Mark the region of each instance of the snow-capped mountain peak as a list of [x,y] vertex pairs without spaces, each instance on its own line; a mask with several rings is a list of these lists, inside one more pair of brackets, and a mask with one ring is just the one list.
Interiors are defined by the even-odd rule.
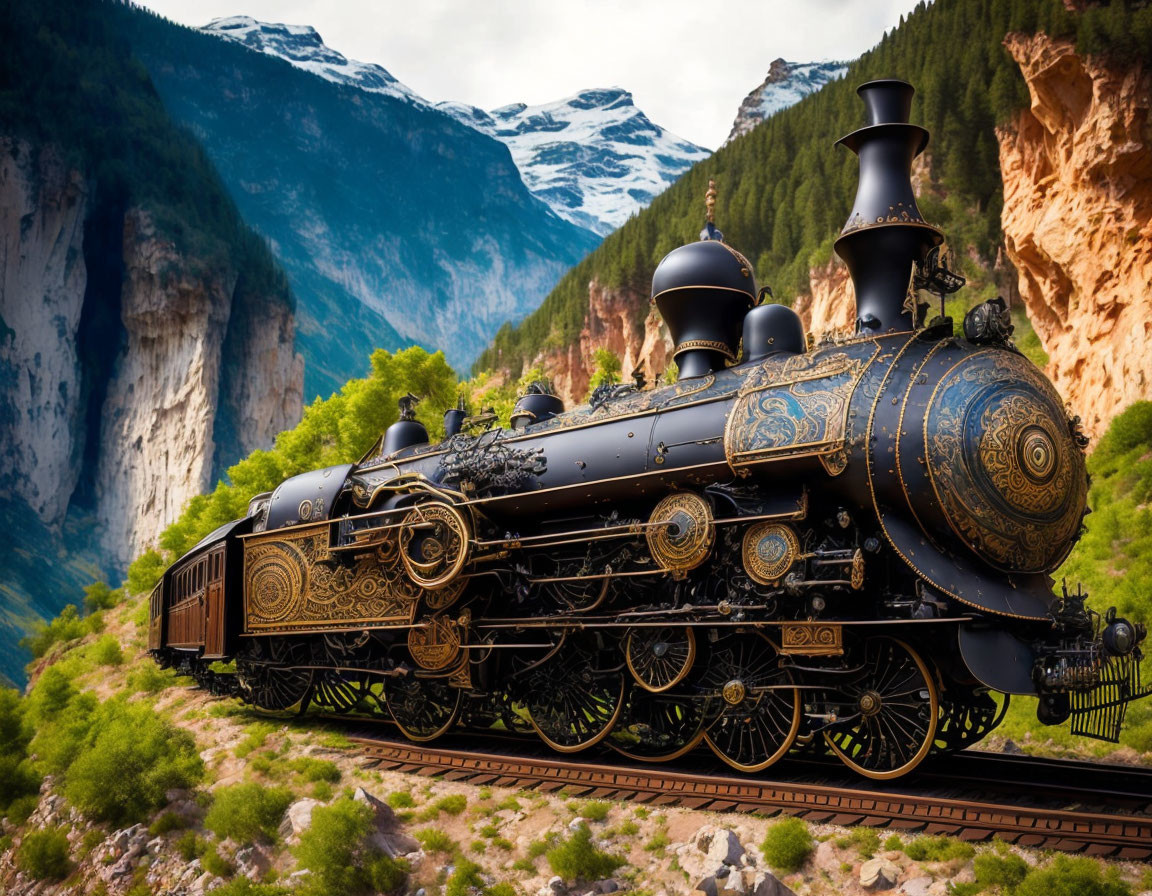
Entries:
[[509,148],[527,186],[551,206],[560,216],[603,235],[613,231],[675,181],[688,167],[711,154],[707,150],[682,139],[653,123],[635,104],[631,93],[619,87],[586,89],[572,96],[536,106],[516,102],[487,112],[461,103],[440,103],[437,107],[455,118],[504,142]]
[[351,60],[326,45],[317,31],[312,26],[262,22],[246,15],[214,19],[200,30],[214,35],[236,41],[253,50],[284,59],[297,67],[334,82],[348,84],[371,92],[388,94],[424,105],[430,105],[380,65]]
[[794,104],[807,95],[818,90],[830,81],[840,78],[846,73],[848,63],[840,61],[825,61],[805,63],[789,62],[779,57],[771,63],[765,80],[745,98],[740,107],[726,142],[751,131],[757,124],[779,111]]

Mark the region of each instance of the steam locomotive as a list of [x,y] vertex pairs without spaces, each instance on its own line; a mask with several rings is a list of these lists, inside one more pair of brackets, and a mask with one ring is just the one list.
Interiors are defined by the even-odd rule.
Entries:
[[434,445],[405,400],[401,415],[362,461],[298,475],[252,500],[246,516],[213,532],[165,572],[151,597],[149,647],[155,658],[265,709],[385,714],[411,740],[430,741],[454,726],[535,734],[561,753],[605,743],[628,757],[662,762],[705,744],[730,767],[754,773],[796,749],[825,749],[861,775],[884,780],[908,773],[932,752],[960,750],[998,725],[1011,694],[1036,695],[1043,723],[1070,721],[1076,734],[1117,740],[1127,703],[1140,696],[1141,625],[1089,610],[1081,593],[1054,594],[1051,574],[1073,548],[1086,512],[1085,440],[1049,381],[1010,344],[1011,322],[1002,300],[983,303],[966,314],[961,338],[942,314],[928,321],[924,293],[943,297],[964,284],[947,266],[942,235],[918,211],[909,173],[929,134],[909,121],[913,87],[884,79],[860,86],[869,124],[838,141],[860,157],[859,194],[835,249],[850,269],[857,303],[856,333],[811,344],[794,310],[761,299],[749,261],[725,242],[712,217],[713,192],[701,240],[670,252],[653,275],[653,296],[674,340],[679,379],[654,389],[637,382],[602,386],[587,405],[569,410],[542,384],[518,400],[508,429],[460,407],[445,411],[446,439]]

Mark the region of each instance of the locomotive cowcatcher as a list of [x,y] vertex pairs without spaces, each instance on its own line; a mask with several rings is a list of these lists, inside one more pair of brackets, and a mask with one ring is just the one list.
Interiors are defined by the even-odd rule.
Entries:
[[811,345],[794,310],[760,300],[750,263],[724,241],[710,213],[700,240],[669,253],[654,272],[653,296],[675,344],[678,380],[655,389],[633,384],[600,387],[589,404],[569,410],[541,383],[519,399],[509,429],[458,408],[445,412],[446,439],[434,445],[406,402],[401,415],[362,461],[298,475],[252,500],[247,515],[215,531],[166,571],[151,598],[149,647],[155,657],[265,709],[385,714],[413,741],[431,740],[454,726],[533,733],[560,752],[577,751],[602,742],[629,757],[661,762],[704,744],[736,770],[757,772],[794,750],[827,749],[859,774],[881,779],[904,775],[931,753],[975,744],[999,723],[1011,695],[1037,695],[1040,720],[1116,741],[1128,701],[1139,697],[1142,625],[1091,610],[1080,593],[1053,593],[1052,575],[1077,541],[1086,509],[1085,441],[1047,377],[1011,345],[1011,321],[1002,300],[983,303],[967,313],[960,337],[947,317],[929,317],[925,293],[942,298],[964,284],[946,265],[942,234],[921,217],[910,182],[911,163],[927,144],[927,131],[909,123],[912,86],[886,79],[861,86],[869,124],[838,141],[860,157],[859,193],[836,248],[853,278],[856,332]]

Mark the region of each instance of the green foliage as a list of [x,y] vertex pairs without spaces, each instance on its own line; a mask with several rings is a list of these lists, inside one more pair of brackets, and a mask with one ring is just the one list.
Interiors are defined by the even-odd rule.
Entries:
[[167,811],[158,816],[149,827],[149,833],[153,836],[160,836],[172,831],[184,829],[188,827],[188,821],[181,815],[175,812]]
[[518,896],[518,893],[514,886],[506,882],[500,882],[484,890],[484,896]]
[[456,843],[444,832],[438,828],[427,827],[416,831],[414,835],[426,852],[432,852],[448,854],[453,854],[458,851]]
[[65,771],[64,794],[75,806],[90,817],[120,825],[144,820],[150,812],[164,805],[166,791],[175,788],[188,788],[199,782],[204,772],[193,736],[159,717],[148,705],[115,699],[101,705],[90,714],[91,724],[81,740],[79,750]]
[[312,757],[298,757],[288,762],[288,767],[304,781],[309,783],[322,782],[333,784],[339,782],[341,778],[340,768],[333,762],[329,760],[316,759]]
[[387,795],[386,802],[391,808],[396,809],[411,808],[415,806],[415,802],[410,791],[395,791]]
[[250,844],[260,839],[271,841],[275,839],[278,827],[285,811],[294,799],[292,792],[285,788],[269,788],[255,782],[243,782],[220,788],[215,792],[213,802],[204,820],[204,826],[222,839],[229,838],[244,844]]
[[90,613],[113,608],[124,600],[125,594],[123,588],[113,589],[104,581],[97,581],[85,587],[84,608]]
[[900,835],[892,834],[887,838],[885,839],[883,845],[885,850],[894,851],[902,851],[904,847],[904,841],[898,836]]
[[25,703],[17,691],[3,688],[0,692],[0,816],[8,816],[11,820],[11,806],[23,798],[31,798],[34,806],[40,783],[40,776],[36,773],[28,759],[28,746],[32,735],[25,725]]
[[286,478],[319,467],[356,461],[374,447],[384,430],[398,418],[398,398],[410,391],[423,399],[416,412],[434,440],[443,435],[442,409],[456,402],[456,376],[440,351],[434,354],[415,347],[392,353],[378,349],[372,356],[370,376],[348,381],[339,392],[326,399],[317,399],[305,409],[301,422],[293,429],[280,433],[270,451],[256,451],[227,470],[227,481],[218,483],[213,492],[192,498],[179,518],[160,535],[161,555],[145,554],[129,568],[128,585],[135,592],[149,591],[167,565],[183,554],[207,534],[227,522],[244,516],[251,497],[270,490]]
[[91,633],[101,631],[103,627],[103,617],[99,612],[83,618],[74,604],[68,604],[63,608],[58,616],[47,623],[41,622],[37,624],[32,633],[20,640],[19,645],[28,650],[37,658],[44,656],[55,643],[66,643],[81,638]]
[[238,758],[245,758],[254,751],[264,746],[268,737],[275,731],[275,727],[268,722],[258,721],[247,726],[245,730],[245,736],[234,749],[234,755]]
[[845,849],[854,846],[864,859],[869,859],[873,857],[880,846],[880,839],[878,833],[870,828],[859,827],[852,830],[848,836],[839,838],[834,842],[838,848]]
[[366,843],[373,826],[373,813],[370,808],[346,796],[325,807],[315,807],[311,825],[294,851],[300,866],[312,872],[297,890],[306,896],[355,896],[372,892],[391,893],[403,886],[409,868],[405,862],[392,859]]
[[589,800],[579,805],[576,809],[576,813],[585,820],[597,822],[604,821],[607,817],[611,808],[611,804],[606,801],[600,800]]
[[467,798],[461,794],[453,794],[440,798],[428,806],[417,817],[422,821],[434,820],[442,813],[455,816],[461,814],[467,806]]
[[1058,855],[1050,864],[1038,869],[1032,869],[1013,891],[1014,896],[1131,896],[1132,888],[1120,879],[1117,869],[1111,868],[1103,874],[1100,864],[1092,859]]
[[[1054,37],[1075,37],[1083,50],[1152,62],[1152,7],[1117,2],[1073,14],[1058,0],[939,0],[920,4],[874,47],[850,65],[846,76],[769,119],[698,164],[567,273],[535,312],[518,324],[503,327],[472,369],[518,371],[542,350],[575,345],[587,316],[590,281],[629,292],[638,314],[645,313],[653,269],[668,251],[695,238],[703,220],[703,200],[709,178],[718,182],[717,219],[730,242],[753,261],[758,281],[772,285],[778,298],[787,303],[808,290],[810,269],[831,259],[832,240],[846,220],[857,185],[857,159],[832,141],[864,124],[864,112],[854,88],[873,78],[900,77],[916,85],[911,120],[931,130],[930,171],[919,205],[926,218],[944,229],[969,285],[959,310],[1001,288],[1016,273],[996,266],[1003,199],[995,129],[1028,103],[1028,92],[1019,68],[1001,43],[1008,32],[1045,32]],[[1019,334],[1033,358],[1038,347],[1023,329]]]
[[509,795],[501,801],[495,807],[497,811],[507,810],[508,811],[517,812],[522,809],[522,805],[513,795]]
[[204,870],[218,877],[225,878],[231,877],[235,870],[233,866],[227,860],[223,858],[215,847],[206,843],[202,845],[202,850],[199,857]]
[[71,872],[70,850],[66,832],[63,828],[57,827],[28,832],[24,837],[16,854],[16,865],[23,872],[36,880],[62,880]]
[[113,634],[106,634],[92,645],[92,659],[101,666],[118,666],[123,664],[124,656],[118,640]]
[[591,832],[586,824],[581,823],[572,833],[570,837],[547,851],[546,855],[549,865],[554,873],[569,883],[579,880],[590,881],[598,880],[610,875],[626,861],[623,857],[605,852],[597,848],[592,841]]
[[962,860],[970,858],[974,855],[975,850],[970,844],[954,838],[939,836],[926,836],[913,839],[905,846],[904,851],[907,856],[917,861],[943,862],[954,860]]
[[760,848],[767,863],[773,868],[785,872],[793,872],[802,867],[816,848],[807,825],[803,820],[795,818],[787,818],[770,825]]
[[985,852],[976,856],[974,860],[974,869],[975,881],[983,888],[995,886],[1001,888],[1002,892],[1011,893],[1025,878],[1029,872],[1029,865],[1020,856],[1009,852],[1002,854]]
[[462,859],[457,862],[455,869],[446,882],[443,896],[470,896],[473,888],[483,888],[484,882],[481,876],[481,867],[468,859]]
[[670,838],[665,830],[658,830],[643,847],[647,851],[662,854],[670,842]]
[[194,830],[188,830],[176,840],[175,845],[177,852],[185,862],[189,862],[196,858],[204,850],[205,845],[201,837],[200,838]]
[[245,877],[241,876],[226,882],[223,886],[215,888],[210,892],[215,896],[290,896],[292,889],[281,885],[262,883],[256,883]]
[[622,363],[619,357],[608,348],[599,348],[594,351],[593,356],[594,369],[590,379],[588,397],[599,386],[607,384],[615,384],[620,382]]

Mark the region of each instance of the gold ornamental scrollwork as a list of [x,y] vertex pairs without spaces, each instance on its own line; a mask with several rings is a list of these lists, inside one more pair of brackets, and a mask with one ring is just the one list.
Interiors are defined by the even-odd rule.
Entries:
[[329,628],[394,623],[407,624],[412,620],[421,591],[413,585],[396,557],[374,551],[347,562],[329,551],[329,523],[280,532],[275,531],[244,539],[244,592],[245,630],[251,632],[287,631],[303,628]]
[[407,642],[410,653],[417,664],[428,671],[441,671],[451,666],[459,657],[461,650],[461,639],[459,630],[455,621],[443,615],[435,615],[426,618],[409,630]]
[[674,578],[681,578],[704,562],[710,554],[715,535],[712,512],[708,502],[701,496],[689,492],[673,493],[661,500],[651,514],[647,536],[648,547],[653,558],[660,567],[672,573]]
[[399,537],[401,559],[412,581],[421,588],[436,590],[447,587],[454,582],[468,561],[471,545],[471,528],[462,513],[455,507],[436,501],[415,505],[404,518]]
[[742,558],[745,570],[751,579],[762,585],[775,585],[791,568],[800,555],[800,541],[792,527],[778,523],[763,522],[751,526],[745,534],[742,544]]
[[807,656],[828,655],[843,655],[842,627],[836,624],[809,622],[785,623],[781,630],[781,647],[779,652],[784,655],[803,655]]

